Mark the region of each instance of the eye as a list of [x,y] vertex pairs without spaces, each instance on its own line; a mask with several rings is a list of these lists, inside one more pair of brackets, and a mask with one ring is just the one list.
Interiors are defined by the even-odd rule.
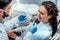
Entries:
[[40,14],[44,15],[46,14],[42,13],[39,9],[38,11]]

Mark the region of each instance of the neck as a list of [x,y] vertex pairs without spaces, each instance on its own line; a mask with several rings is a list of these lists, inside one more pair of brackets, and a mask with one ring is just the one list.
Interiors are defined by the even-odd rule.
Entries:
[[50,22],[46,21],[43,23],[47,23],[46,24]]

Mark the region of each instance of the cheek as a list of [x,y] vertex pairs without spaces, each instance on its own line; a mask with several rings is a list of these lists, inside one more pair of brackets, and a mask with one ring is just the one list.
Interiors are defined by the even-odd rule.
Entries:
[[42,20],[46,20],[47,18],[47,16],[42,16]]
[[4,9],[8,12],[9,12],[11,8],[11,6],[8,6]]
[[8,7],[7,10],[9,12],[11,7]]
[[45,18],[45,16],[44,15],[40,15],[39,19],[40,18],[42,20],[46,19]]

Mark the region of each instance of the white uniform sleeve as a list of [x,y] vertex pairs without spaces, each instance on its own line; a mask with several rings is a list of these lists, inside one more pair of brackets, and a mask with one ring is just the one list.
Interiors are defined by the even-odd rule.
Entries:
[[28,29],[28,26],[24,27],[19,27],[15,29],[17,33],[18,32],[25,31]]
[[15,40],[23,40],[23,38],[19,36],[19,38],[17,35]]
[[24,37],[23,39],[26,40],[32,40],[31,36],[32,38],[32,33],[31,32],[27,32],[27,33]]
[[4,23],[4,27],[5,25],[4,29],[7,31],[8,31],[13,28],[16,27],[17,27],[17,26],[19,22],[17,17],[15,18],[14,18]]

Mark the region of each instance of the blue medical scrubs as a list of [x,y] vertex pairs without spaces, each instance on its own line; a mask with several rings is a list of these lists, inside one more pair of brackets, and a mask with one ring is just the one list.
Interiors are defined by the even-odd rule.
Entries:
[[39,24],[37,24],[34,22],[29,25],[30,27],[34,27],[34,24],[36,28],[37,26],[37,30],[33,35],[29,30],[27,33],[24,37],[24,40],[42,40],[49,36],[51,36],[52,32],[52,27],[48,24],[50,23],[45,24],[45,23],[41,21]]

